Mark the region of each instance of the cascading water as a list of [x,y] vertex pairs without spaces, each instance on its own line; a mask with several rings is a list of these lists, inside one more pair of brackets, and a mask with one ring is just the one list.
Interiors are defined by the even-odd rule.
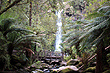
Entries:
[[61,52],[61,48],[60,50],[61,46],[60,44],[62,43],[61,37],[62,39],[62,32],[61,34],[62,30],[61,28],[62,26],[62,20],[61,22],[62,19],[61,14],[63,10],[59,10],[58,13],[56,10],[56,15],[58,16],[57,23],[56,22],[57,28],[56,36],[55,45],[55,51]]

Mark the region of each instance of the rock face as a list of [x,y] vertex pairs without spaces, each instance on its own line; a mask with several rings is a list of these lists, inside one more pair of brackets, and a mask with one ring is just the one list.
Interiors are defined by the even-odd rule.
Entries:
[[58,69],[52,69],[53,72],[52,73],[56,72],[61,73],[79,73],[78,70],[79,69],[75,66],[63,66]]

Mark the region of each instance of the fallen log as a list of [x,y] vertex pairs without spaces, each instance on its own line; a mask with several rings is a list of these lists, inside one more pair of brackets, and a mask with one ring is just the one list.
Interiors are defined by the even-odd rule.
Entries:
[[[96,54],[92,56],[93,57],[88,58],[88,63],[91,62],[92,59],[98,55]],[[84,67],[84,63],[82,66],[78,68],[79,70],[83,68]],[[109,46],[105,48],[106,51],[109,47],[110,49],[110,44]]]

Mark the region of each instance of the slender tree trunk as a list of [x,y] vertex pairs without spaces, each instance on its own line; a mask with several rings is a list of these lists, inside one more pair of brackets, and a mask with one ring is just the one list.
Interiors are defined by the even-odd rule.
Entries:
[[97,50],[96,54],[97,52],[96,61],[96,69],[95,73],[102,73],[103,71],[103,65],[104,67],[103,60],[103,56],[106,56],[104,55],[105,49],[103,44],[103,40],[101,40],[101,41],[97,46]]
[[79,42],[74,46],[76,46],[77,54],[80,58],[81,56],[79,48]]
[[29,26],[31,26],[32,20],[32,2],[30,0],[30,6],[29,17]]
[[2,0],[0,0],[0,11],[2,7]]
[[9,45],[8,43],[8,50],[7,50],[9,55],[12,56],[14,47],[13,46],[11,42]]
[[36,6],[37,10],[37,15],[36,22],[36,26],[38,23],[38,19],[39,13],[38,15],[39,11],[38,6],[39,6],[37,2]]

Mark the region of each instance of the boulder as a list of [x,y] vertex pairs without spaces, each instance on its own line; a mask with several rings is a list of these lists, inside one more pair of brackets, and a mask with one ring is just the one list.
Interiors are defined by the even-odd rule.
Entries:
[[75,65],[79,63],[79,60],[77,59],[72,59],[68,61],[67,64],[68,65]]
[[56,73],[54,72],[61,73],[79,73],[78,70],[79,69],[75,66],[63,66],[58,69],[52,69],[52,72],[50,73]]
[[41,67],[41,63],[42,62],[38,61],[37,62],[32,64],[30,67],[33,67],[39,69]]
[[67,68],[58,72],[61,73],[80,73],[77,71],[75,71],[69,68]]
[[67,62],[63,61],[61,62],[61,66],[66,66],[67,64]]
[[46,73],[50,73],[49,69],[44,69],[43,72]]
[[38,72],[36,73],[44,73],[42,70],[38,69],[34,70]]
[[42,63],[41,65],[43,69],[49,68],[49,65],[45,63]]

